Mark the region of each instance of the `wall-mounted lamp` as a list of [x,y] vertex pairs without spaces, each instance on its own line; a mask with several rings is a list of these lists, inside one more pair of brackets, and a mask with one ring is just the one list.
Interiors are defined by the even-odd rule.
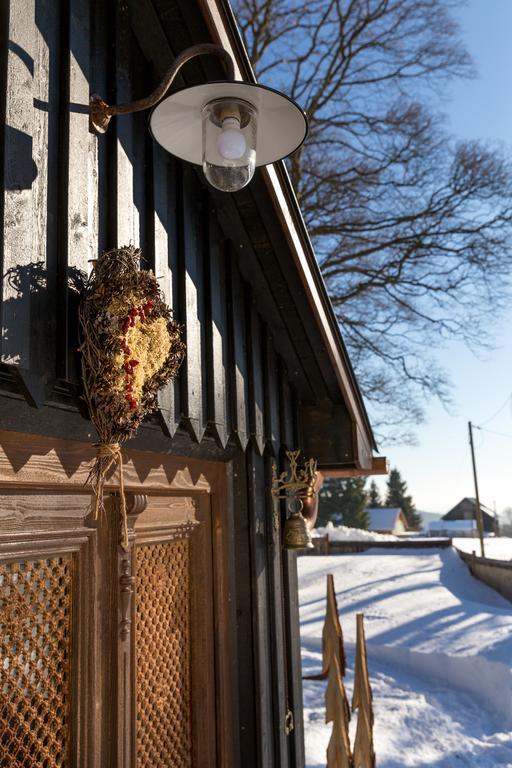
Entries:
[[306,461],[299,467],[300,451],[286,451],[290,467],[289,473],[285,472],[278,475],[275,461],[272,467],[272,494],[275,499],[286,499],[289,514],[285,523],[283,537],[283,545],[285,549],[292,549],[299,550],[313,547],[310,532],[305,519],[302,514],[305,499],[309,499],[316,493],[315,488],[317,462],[313,459]]
[[[220,46],[212,44],[200,44],[187,49],[180,54],[169,68],[159,86],[146,98],[120,105],[109,105],[96,95],[90,98],[90,120],[92,130],[103,134],[107,129],[111,117],[154,108],[150,116],[150,130],[156,141],[173,155],[203,167],[204,174],[211,185],[223,191],[233,192],[242,188],[250,182],[256,167],[270,164],[291,154],[303,143],[307,133],[307,120],[305,114],[291,99],[272,89],[246,82],[234,81],[234,66],[230,54]],[[227,80],[212,82],[186,88],[164,97],[181,67],[190,59],[203,54],[212,54],[222,59],[227,70]]]

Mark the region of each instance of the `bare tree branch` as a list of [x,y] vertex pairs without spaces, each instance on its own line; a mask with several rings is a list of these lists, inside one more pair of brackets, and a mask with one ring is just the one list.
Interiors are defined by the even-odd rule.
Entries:
[[501,149],[478,142],[456,142],[447,134],[444,118],[436,111],[447,80],[475,74],[452,12],[462,3],[452,0],[234,0],[244,40],[259,78],[289,93],[306,109],[310,123],[308,142],[289,160],[289,169],[346,342],[374,420],[387,436],[411,439],[409,426],[423,419],[423,398],[436,396],[449,406],[450,390],[446,375],[436,363],[435,348],[456,337],[475,349],[489,345],[489,327],[508,300],[512,257],[512,174],[509,160]]

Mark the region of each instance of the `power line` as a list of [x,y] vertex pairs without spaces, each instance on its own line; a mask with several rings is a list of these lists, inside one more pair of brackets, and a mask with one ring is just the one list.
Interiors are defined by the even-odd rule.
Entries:
[[492,434],[498,435],[503,437],[507,437],[512,439],[512,434],[510,433],[505,433],[493,430],[488,429],[481,426],[475,425],[473,425],[474,429],[476,429]]
[[510,393],[507,397],[505,401],[495,413],[489,418],[483,422],[482,423],[483,425],[487,424],[499,415],[507,405],[508,404],[512,402],[512,393]]

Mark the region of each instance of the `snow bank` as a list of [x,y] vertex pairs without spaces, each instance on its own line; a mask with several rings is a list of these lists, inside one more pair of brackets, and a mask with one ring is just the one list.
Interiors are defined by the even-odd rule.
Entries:
[[[512,768],[512,734],[503,730],[472,696],[432,679],[413,674],[396,665],[378,661],[371,657],[369,663],[375,713],[374,736],[378,768],[454,768],[458,766],[469,768]],[[325,754],[332,727],[324,722],[325,705],[324,700],[326,683],[321,681],[304,681],[304,717],[306,736],[306,765],[310,768],[325,768]],[[306,645],[303,649],[304,674],[312,674],[321,667],[321,653],[310,648]],[[352,696],[354,660],[350,652],[348,658],[348,673],[345,681],[349,698]],[[355,718],[351,723],[352,740],[354,739]]]
[[319,536],[329,535],[330,541],[397,541],[399,537],[392,535],[380,534],[362,529],[352,528],[344,526],[334,526],[332,522],[328,522],[326,526],[315,528],[312,532],[312,537]]
[[320,651],[322,629],[325,612],[325,576],[333,572],[346,645],[350,648],[355,644],[355,614],[363,611],[370,660],[388,663],[408,674],[413,673],[429,680],[436,679],[473,695],[487,710],[498,714],[504,726],[512,727],[512,617],[509,602],[470,575],[466,567],[453,550],[393,550],[373,548],[364,553],[299,559],[302,642],[309,648]]
[[[485,558],[503,560],[512,560],[512,538],[508,537],[485,537],[484,542]],[[453,545],[459,549],[470,554],[474,551],[480,556],[480,540],[477,538],[462,538],[453,538]]]

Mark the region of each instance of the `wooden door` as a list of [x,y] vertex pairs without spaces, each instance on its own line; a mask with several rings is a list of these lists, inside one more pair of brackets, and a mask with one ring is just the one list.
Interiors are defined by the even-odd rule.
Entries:
[[165,490],[163,482],[154,494],[128,493],[129,549],[120,547],[120,525],[115,493],[107,499],[107,514],[98,522],[91,518],[89,492],[75,481],[70,488],[0,487],[0,768],[208,768],[229,763],[228,750],[222,747],[224,727],[215,713],[224,697],[217,673],[220,635],[216,605],[223,600],[214,588],[216,573],[212,534],[212,495],[208,492]]

